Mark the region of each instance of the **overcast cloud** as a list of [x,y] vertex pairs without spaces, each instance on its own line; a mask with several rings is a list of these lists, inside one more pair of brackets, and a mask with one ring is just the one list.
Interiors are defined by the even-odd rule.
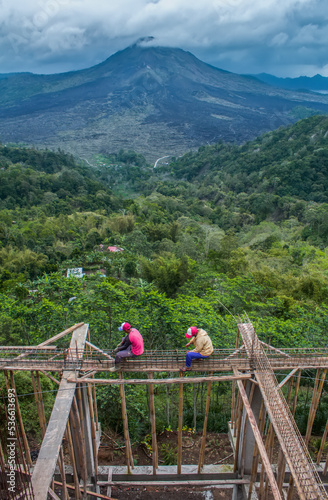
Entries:
[[118,0],[8,0],[0,0],[0,73],[24,71],[39,73],[51,73],[85,68],[101,62],[115,52],[124,48],[143,36],[154,35],[156,44],[177,47],[188,50],[204,61],[224,69],[238,73],[253,73],[266,72],[280,76],[312,75],[319,73],[328,77],[328,3],[323,0]]

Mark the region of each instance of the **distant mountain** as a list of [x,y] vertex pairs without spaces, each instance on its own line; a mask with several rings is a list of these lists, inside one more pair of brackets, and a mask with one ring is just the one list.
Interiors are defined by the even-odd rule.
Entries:
[[113,55],[103,62],[88,69],[53,75],[38,75],[29,73],[8,75],[0,79],[0,139],[3,143],[15,142],[62,149],[84,158],[91,158],[96,153],[116,152],[122,149],[133,149],[151,159],[170,154],[177,155],[204,144],[225,141],[241,143],[254,138],[260,134],[314,114],[328,113],[328,96],[291,91],[271,87],[253,77],[242,76],[218,69],[202,62],[190,53],[180,49],[151,46],[144,40]]
[[304,90],[322,93],[328,93],[328,78],[322,76],[318,74],[312,77],[301,76],[296,78],[281,78],[265,73],[259,73],[261,74],[251,75],[266,83],[273,86],[290,90]]

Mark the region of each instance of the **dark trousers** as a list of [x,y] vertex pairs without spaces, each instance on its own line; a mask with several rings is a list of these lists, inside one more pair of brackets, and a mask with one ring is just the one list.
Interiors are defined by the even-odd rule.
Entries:
[[115,365],[120,364],[123,358],[130,357],[137,357],[133,354],[132,349],[130,344],[127,348],[118,352],[115,357]]

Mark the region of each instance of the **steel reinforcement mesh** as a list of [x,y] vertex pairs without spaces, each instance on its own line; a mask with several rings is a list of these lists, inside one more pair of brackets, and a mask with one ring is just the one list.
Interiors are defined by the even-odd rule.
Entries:
[[255,370],[256,381],[257,380],[271,421],[291,472],[299,494],[300,498],[306,500],[319,500],[328,498],[327,493],[320,479],[315,466],[312,460],[282,392],[280,388],[262,344],[258,338],[251,323],[238,324],[239,330],[242,336],[244,344],[252,366]]

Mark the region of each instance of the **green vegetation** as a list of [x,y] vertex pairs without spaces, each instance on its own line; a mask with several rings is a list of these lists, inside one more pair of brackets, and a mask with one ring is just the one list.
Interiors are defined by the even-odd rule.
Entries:
[[[327,346],[328,293],[328,118],[317,116],[299,122],[294,126],[267,134],[242,146],[222,144],[206,146],[153,170],[139,154],[122,151],[115,155],[98,157],[95,169],[77,162],[65,153],[5,146],[0,146],[0,345],[36,344],[79,321],[89,323],[93,342],[103,348],[114,348],[120,337],[116,327],[125,319],[142,331],[147,349],[183,348],[185,344],[183,333],[190,324],[200,325],[209,332],[216,348],[234,346],[236,325],[234,317],[246,311],[261,338],[278,347]],[[147,406],[143,403],[147,390],[140,388],[128,388],[127,404],[136,414],[132,436],[139,436],[147,432],[145,421]],[[115,388],[100,388],[98,403],[104,424],[116,428],[118,420]],[[228,415],[226,404],[231,396],[218,392],[209,420],[210,430],[224,430]],[[194,428],[202,411],[201,395],[191,393],[186,396],[186,424]],[[174,411],[167,411],[169,396],[158,391],[162,415],[161,427],[177,423]],[[82,266],[84,278],[66,277],[66,269]],[[107,246],[116,246],[124,250],[116,252],[107,251]],[[171,460],[172,450],[167,450],[167,461]],[[195,398],[198,403],[196,417],[194,402]],[[175,408],[173,395],[170,408]]]

